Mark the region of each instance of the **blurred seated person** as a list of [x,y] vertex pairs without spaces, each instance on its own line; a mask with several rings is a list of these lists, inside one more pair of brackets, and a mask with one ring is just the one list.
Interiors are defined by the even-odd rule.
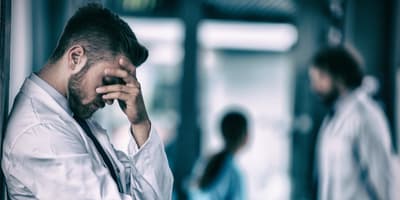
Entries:
[[[211,157],[205,167],[200,176],[195,176],[195,182],[191,187],[189,193],[189,199],[196,200],[212,200],[216,199],[221,200],[240,200],[245,199],[245,188],[241,173],[234,159],[235,155],[246,143],[248,130],[247,120],[244,114],[236,111],[231,111],[224,116],[221,123],[221,128],[222,134],[225,144],[224,149]],[[201,166],[203,162],[200,160],[199,165]],[[202,167],[197,166],[197,169]],[[195,173],[199,170],[195,171]]]

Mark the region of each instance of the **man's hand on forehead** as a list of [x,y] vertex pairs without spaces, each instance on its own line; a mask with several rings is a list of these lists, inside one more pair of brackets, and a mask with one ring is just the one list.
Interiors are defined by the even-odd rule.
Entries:
[[132,125],[132,133],[140,147],[147,139],[149,134],[150,128],[150,121],[148,117],[142,95],[141,88],[140,84],[136,78],[136,67],[125,57],[118,58],[118,63],[121,67],[105,68],[104,73],[105,77],[112,77],[117,78],[123,80],[124,83],[120,84],[106,85],[99,87],[96,90],[97,93],[102,96],[103,100],[107,102],[111,102],[116,99],[117,99],[121,108],[126,115],[128,119]]
[[[136,78],[136,67],[130,62],[128,58],[122,56],[118,58],[118,63],[120,67],[116,68],[115,67],[111,68],[112,67],[104,69],[104,74],[107,78],[108,77],[120,78],[124,83],[118,83],[121,84],[130,85],[138,87],[140,85],[139,84]],[[111,79],[113,78],[108,78]]]
[[[125,112],[126,106],[131,109],[126,110],[129,118],[131,119],[131,123],[135,121],[132,113],[135,113],[138,95],[140,99],[140,104],[143,104],[141,98],[141,88],[140,84],[136,78],[136,67],[125,57],[121,56],[118,60],[119,67],[110,67],[104,69],[105,81],[105,85],[97,88],[96,91],[97,93],[102,95],[103,100],[109,103],[116,99],[121,100],[120,104]],[[143,108],[143,105],[138,106]]]
[[136,76],[136,69],[137,67],[132,64],[127,57],[123,56],[120,56],[118,59],[118,63],[121,67],[121,68],[125,70],[129,73],[134,76]]

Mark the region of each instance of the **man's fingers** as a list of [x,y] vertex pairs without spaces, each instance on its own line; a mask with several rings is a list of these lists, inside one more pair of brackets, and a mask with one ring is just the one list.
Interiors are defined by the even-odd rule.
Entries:
[[102,98],[105,100],[112,100],[117,99],[122,100],[126,102],[126,100],[128,100],[131,96],[130,94],[123,92],[113,92],[109,93],[102,95]]
[[103,86],[96,88],[96,92],[100,94],[115,92],[133,93],[139,90],[140,90],[140,85],[135,85],[131,83],[130,83],[126,85],[118,85],[120,84],[115,85],[111,85]]
[[126,104],[130,104],[134,103],[137,96],[140,95],[141,87],[140,89],[140,84],[136,78],[135,74],[136,68],[127,58],[121,57],[119,61],[121,68],[107,68],[103,71],[106,77],[117,78],[122,79],[126,84],[112,83],[110,81],[110,85],[104,85],[100,87],[96,88],[96,92],[102,95],[103,100],[108,104],[112,104],[114,99],[123,100]]
[[119,60],[119,62],[120,66],[128,72],[133,76],[136,77],[136,68],[126,57],[122,56]]
[[104,72],[106,76],[115,77],[123,79],[125,83],[131,83],[135,81],[135,78],[125,70],[121,69],[113,68],[106,68],[104,71]]
[[104,86],[96,88],[96,92],[101,94],[102,93],[106,93],[113,92],[122,91],[126,88],[125,87],[124,85],[106,85],[108,86]]

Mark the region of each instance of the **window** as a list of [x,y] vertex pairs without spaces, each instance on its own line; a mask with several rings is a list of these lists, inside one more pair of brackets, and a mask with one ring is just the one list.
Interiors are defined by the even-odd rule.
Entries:
[[206,156],[217,151],[222,148],[219,126],[220,121],[224,113],[232,107],[239,107],[248,112],[250,124],[249,139],[244,149],[239,153],[238,160],[245,177],[248,199],[290,199],[290,191],[289,169],[290,165],[290,123],[292,119],[294,72],[289,53],[287,53],[297,40],[297,30],[290,24],[279,24],[209,21],[204,21],[199,28],[200,58],[199,88],[202,115],[201,122],[203,130],[202,155]]

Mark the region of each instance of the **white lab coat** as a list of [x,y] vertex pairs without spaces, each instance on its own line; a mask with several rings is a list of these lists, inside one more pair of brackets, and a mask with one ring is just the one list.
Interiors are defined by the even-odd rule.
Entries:
[[319,199],[324,200],[383,199],[390,199],[391,192],[392,166],[392,155],[389,129],[383,113],[376,103],[360,89],[359,89],[339,99],[335,106],[335,113],[332,118],[326,117],[319,134],[319,140],[317,144],[318,162],[318,167]]
[[[46,91],[28,77],[15,101],[9,120],[3,146],[2,168],[5,176],[10,199],[92,199],[96,200],[139,199],[153,200],[160,199],[171,199],[173,178],[166,157],[163,145],[155,130],[151,128],[150,137],[139,150],[135,142],[131,137],[128,155],[114,149],[105,131],[91,119],[87,120],[92,131],[112,161],[123,189],[121,194],[116,184],[91,140],[72,117],[72,113],[64,108]],[[126,134],[130,134],[129,129]]]

